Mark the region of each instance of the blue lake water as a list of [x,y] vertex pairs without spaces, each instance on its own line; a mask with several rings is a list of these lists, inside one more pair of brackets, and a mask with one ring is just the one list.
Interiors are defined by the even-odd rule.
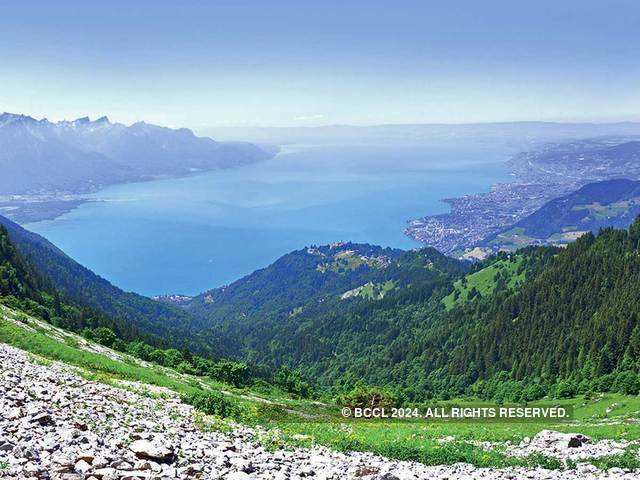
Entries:
[[207,173],[184,178],[114,186],[94,194],[96,202],[87,203],[55,220],[29,224],[28,228],[46,237],[75,259],[123,289],[149,295],[168,293],[194,294],[228,283],[270,263],[283,254],[310,245],[346,240],[406,248],[420,246],[402,233],[407,220],[448,210],[441,198],[488,190],[493,182],[507,180],[504,164],[510,153],[505,147],[453,146],[391,147],[287,147],[273,159],[266,162],[236,169]]

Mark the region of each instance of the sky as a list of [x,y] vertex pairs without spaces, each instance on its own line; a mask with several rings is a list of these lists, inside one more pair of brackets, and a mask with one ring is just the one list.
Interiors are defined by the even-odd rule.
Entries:
[[106,115],[125,124],[141,120],[174,127],[202,128],[225,126],[309,126],[333,124],[452,123],[531,120],[584,121],[640,120],[640,4],[637,0],[437,1],[320,0],[152,1],[0,1],[0,110],[57,120]]

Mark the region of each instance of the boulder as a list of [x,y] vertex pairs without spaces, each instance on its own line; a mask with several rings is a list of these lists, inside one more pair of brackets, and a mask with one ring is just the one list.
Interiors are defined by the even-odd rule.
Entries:
[[578,448],[582,446],[583,444],[587,444],[591,442],[590,438],[581,434],[572,435],[568,442],[568,447],[573,448]]
[[252,477],[248,474],[244,472],[233,472],[228,474],[223,478],[226,480],[252,480]]
[[55,422],[53,418],[50,414],[46,413],[40,413],[33,416],[32,421],[33,423],[37,423],[42,426],[46,426],[54,424]]
[[169,463],[173,462],[175,458],[175,454],[173,449],[163,444],[159,441],[139,440],[135,440],[128,448],[135,454],[137,458],[151,460],[161,463]]
[[77,473],[84,474],[85,474],[91,470],[92,468],[91,464],[86,461],[82,459],[75,463],[74,469]]

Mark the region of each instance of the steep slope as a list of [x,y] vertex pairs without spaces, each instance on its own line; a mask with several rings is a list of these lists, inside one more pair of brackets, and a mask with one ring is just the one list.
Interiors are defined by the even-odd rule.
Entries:
[[640,213],[640,182],[627,179],[614,179],[600,182],[590,183],[570,194],[550,201],[535,212],[511,226],[484,240],[481,245],[504,249],[514,249],[530,244],[567,244],[587,232],[595,233],[602,227],[627,228]]
[[605,229],[597,237],[589,233],[556,255],[538,275],[525,284],[517,293],[501,302],[489,302],[479,317],[482,327],[470,338],[466,348],[466,360],[475,362],[479,375],[486,376],[503,371],[511,371],[515,378],[573,378],[576,383],[627,370],[638,373],[640,346],[640,304],[637,300],[640,294],[640,220],[636,220],[628,230]]
[[226,168],[243,165],[267,158],[270,154],[257,146],[247,143],[221,143],[207,137],[197,137],[189,128],[172,129],[141,122],[128,126],[110,122],[105,116],[92,122],[87,117],[70,122],[61,122],[56,125],[56,133],[61,140],[79,146],[84,150],[97,152],[130,168],[132,173],[144,177],[151,177],[159,175],[178,175],[196,171]]
[[[640,388],[638,355],[640,351],[640,303],[636,300],[640,294],[640,221],[635,221],[628,231],[607,229],[597,236],[589,233],[563,250],[545,247],[530,248],[520,253],[529,264],[526,280],[515,289],[508,286],[508,278],[486,296],[480,294],[459,303],[458,307],[445,312],[416,304],[390,311],[387,316],[403,327],[383,342],[375,341],[376,348],[367,352],[359,347],[361,340],[353,346],[342,347],[333,337],[335,361],[325,356],[325,371],[335,378],[345,374],[360,375],[379,381],[385,381],[384,372],[392,372],[393,384],[401,379],[407,395],[429,392],[440,397],[468,393],[488,398],[518,400],[546,395],[567,396],[595,391],[637,392]],[[366,326],[380,324],[386,316],[378,314],[366,319]],[[353,366],[363,353],[368,357],[354,373]],[[341,372],[341,365],[348,365],[346,372]],[[327,327],[322,334],[330,335]]]
[[64,301],[59,293],[48,279],[39,273],[35,267],[21,254],[12,241],[6,227],[0,223],[0,313],[4,312],[7,306],[19,310],[23,315],[26,313],[34,315],[55,325],[76,330],[84,328],[109,327],[125,331],[130,334],[135,332],[135,328],[127,328],[93,310],[86,308],[86,304],[76,304]]
[[88,191],[100,185],[124,181],[127,177],[127,167],[94,150],[86,150],[67,142],[55,135],[53,124],[38,121],[30,117],[4,114],[0,116],[0,168],[2,172],[0,179],[0,195],[68,191]]
[[[140,331],[163,338],[174,344],[181,345],[190,338],[190,333],[199,325],[187,312],[136,294],[124,292],[76,262],[44,238],[23,228],[0,215],[0,225],[7,229],[9,237],[20,253],[35,269],[43,277],[63,295],[74,303],[94,309],[107,317],[119,320],[121,327]],[[192,338],[194,345],[198,345],[197,339]]]
[[8,232],[4,226],[0,226],[0,296],[13,296],[23,298],[38,298],[38,288],[36,285],[36,280],[26,264],[9,238]]

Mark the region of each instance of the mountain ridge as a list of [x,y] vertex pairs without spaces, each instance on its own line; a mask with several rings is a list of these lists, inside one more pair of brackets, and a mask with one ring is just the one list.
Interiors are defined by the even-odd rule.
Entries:
[[0,115],[0,164],[3,174],[0,178],[0,211],[14,219],[33,221],[54,216],[28,210],[53,208],[60,215],[66,201],[67,210],[76,206],[81,195],[94,192],[108,185],[168,177],[178,177],[200,172],[241,166],[271,158],[275,153],[275,149],[266,149],[247,142],[218,142],[208,137],[196,136],[191,130],[184,128],[176,129],[140,122],[127,126],[120,123],[112,123],[104,116],[92,121],[87,116],[70,121],[51,122],[46,119],[38,120],[27,115],[4,113]]
[[309,247],[286,254],[267,267],[242,278],[228,286],[209,291],[179,305],[192,315],[208,323],[208,331],[202,333],[204,338],[215,339],[216,349],[226,356],[242,356],[247,349],[259,348],[260,334],[270,338],[292,330],[304,320],[327,311],[340,311],[356,308],[363,303],[392,301],[398,297],[408,300],[431,296],[434,290],[466,272],[472,264],[448,257],[431,248],[407,251],[364,244],[341,242],[335,244]]

